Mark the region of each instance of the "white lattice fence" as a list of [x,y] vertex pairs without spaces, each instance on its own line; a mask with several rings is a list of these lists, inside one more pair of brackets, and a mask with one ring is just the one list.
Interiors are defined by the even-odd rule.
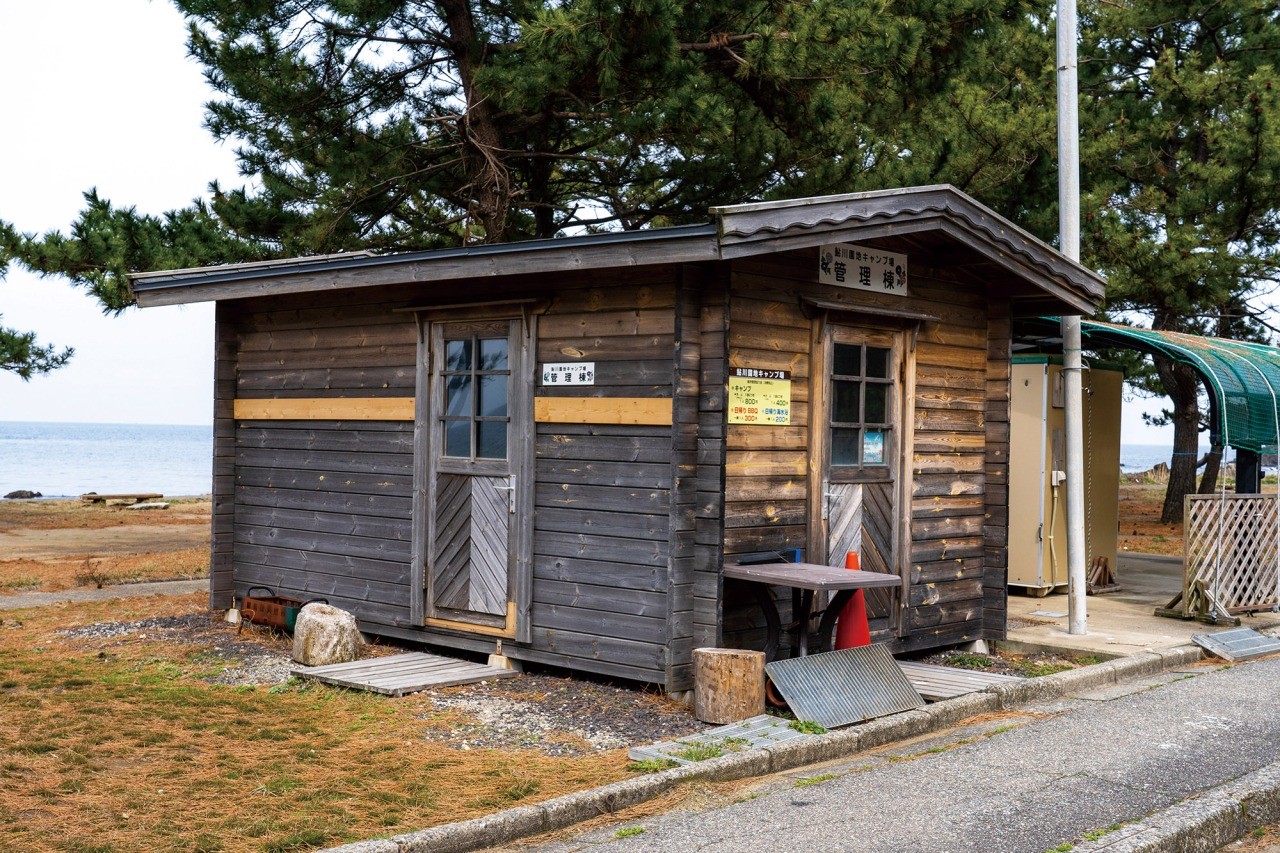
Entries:
[[1188,616],[1222,615],[1268,609],[1279,603],[1277,585],[1277,549],[1280,544],[1280,508],[1276,495],[1246,494],[1188,495],[1185,500],[1185,542],[1183,603]]

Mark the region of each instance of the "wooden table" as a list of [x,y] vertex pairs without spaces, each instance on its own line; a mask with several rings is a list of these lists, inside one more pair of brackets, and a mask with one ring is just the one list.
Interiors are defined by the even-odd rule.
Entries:
[[724,566],[723,577],[750,583],[752,591],[763,611],[767,627],[766,660],[775,659],[780,642],[782,627],[777,605],[768,588],[775,585],[801,591],[800,606],[796,621],[796,657],[809,654],[807,626],[814,615],[812,611],[815,592],[827,591],[835,593],[819,620],[817,653],[830,646],[830,639],[838,617],[855,591],[876,588],[901,590],[902,580],[898,575],[840,568],[808,563],[769,563],[745,565],[729,563]]

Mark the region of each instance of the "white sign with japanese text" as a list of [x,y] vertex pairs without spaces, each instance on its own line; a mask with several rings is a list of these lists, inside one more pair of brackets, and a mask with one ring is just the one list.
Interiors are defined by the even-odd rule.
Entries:
[[546,386],[565,385],[595,385],[595,362],[578,362],[576,363],[544,363],[541,376],[542,385]]
[[821,245],[819,260],[819,282],[830,285],[907,296],[907,256],[902,253],[844,243]]

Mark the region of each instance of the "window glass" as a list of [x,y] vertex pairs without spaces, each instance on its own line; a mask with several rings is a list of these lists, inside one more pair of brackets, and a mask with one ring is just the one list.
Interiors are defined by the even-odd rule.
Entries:
[[446,370],[452,371],[470,370],[471,364],[472,341],[468,340],[454,340],[445,342],[446,356]]
[[878,424],[887,423],[887,403],[889,387],[887,384],[880,384],[866,383],[865,388],[865,422]]
[[859,394],[861,383],[852,381],[833,380],[832,421],[846,423],[857,423],[860,419],[860,407]]
[[857,344],[833,343],[830,388],[830,465],[850,468],[875,468],[889,465],[890,444],[894,423],[893,364],[891,348]]
[[439,444],[443,457],[473,460],[500,460],[508,458],[508,439],[510,418],[511,356],[508,337],[479,338],[471,337],[443,340],[443,365],[437,380],[443,384],[443,410],[439,416]]
[[888,378],[889,349],[867,346],[866,351],[866,376],[870,378]]
[[483,371],[508,370],[508,341],[505,337],[495,339],[482,339],[478,341],[479,347],[479,362],[476,369]]
[[831,464],[838,466],[855,466],[859,464],[858,457],[859,429],[850,429],[837,428],[832,430]]
[[471,458],[471,422],[468,418],[464,420],[445,420],[445,456]]
[[477,458],[498,459],[505,459],[507,455],[507,423],[504,419],[496,421],[478,421],[477,426],[477,449],[476,454]]
[[480,375],[479,380],[479,398],[478,415],[482,417],[505,417],[508,413],[508,376],[503,373],[493,375]]
[[454,375],[447,378],[446,393],[446,416],[469,416],[473,414],[471,394],[472,390],[471,377],[467,375]]
[[861,346],[856,345],[834,344],[834,374],[848,376],[856,376],[861,374]]

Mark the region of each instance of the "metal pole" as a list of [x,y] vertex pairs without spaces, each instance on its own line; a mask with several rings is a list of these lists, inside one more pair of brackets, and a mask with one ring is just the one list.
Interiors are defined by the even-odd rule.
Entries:
[[[1062,316],[1061,321],[1063,339],[1066,443],[1066,498],[1069,634],[1087,634],[1085,555],[1084,469],[1083,450],[1081,325],[1080,316]],[[1060,225],[1060,249],[1066,256],[1077,262],[1080,257],[1078,88],[1077,83],[1077,16],[1075,0],[1057,0],[1057,79]]]

